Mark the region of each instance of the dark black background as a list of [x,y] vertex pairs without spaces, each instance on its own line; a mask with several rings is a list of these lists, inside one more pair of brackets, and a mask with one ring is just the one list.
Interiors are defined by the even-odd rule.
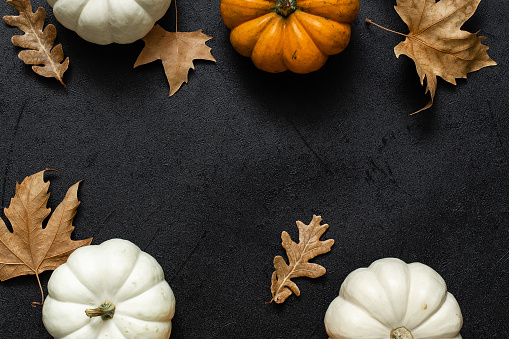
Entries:
[[[322,69],[310,75],[270,74],[257,70],[248,59],[236,54],[229,42],[229,31],[221,21],[218,0],[178,0],[180,31],[202,30],[213,37],[208,43],[217,62],[197,61],[188,82],[171,99],[161,62],[132,68],[144,44],[98,46],[87,42],[57,23],[47,2],[33,2],[48,9],[47,23],[55,24],[70,66],[64,77],[66,89],[55,80],[40,77],[16,57],[20,49],[10,44],[10,37],[20,32],[2,23],[0,41],[0,207],[7,207],[18,181],[47,167],[59,170],[45,175],[51,181],[49,207],[55,208],[71,184],[83,179],[79,195],[81,203],[76,217],[74,239],[94,237],[94,245],[115,237],[129,239],[159,260],[178,300],[172,338],[327,338],[322,317],[348,273],[379,258],[393,257],[425,263],[442,275],[461,306],[464,319],[463,338],[508,338],[508,318],[509,210],[508,184],[509,126],[508,106],[509,2],[484,0],[464,28],[487,37],[488,53],[500,66],[485,68],[452,85],[440,80],[434,107],[414,117],[408,114],[424,106],[429,100],[419,82],[413,62],[407,57],[395,58],[393,48],[402,38],[364,23],[365,17],[405,33],[407,29],[394,10],[395,1],[362,0],[349,47],[342,54],[332,57]],[[290,297],[284,305],[269,304],[273,256],[285,254],[279,242],[282,230],[297,238],[296,219],[308,223],[315,213],[331,226],[324,237],[336,239],[331,252],[314,260],[327,268],[327,275],[317,279],[297,279],[302,295]],[[41,322],[41,309],[29,306],[40,297],[35,277],[27,276],[0,283],[0,338],[50,338]],[[159,23],[168,30],[174,30],[174,6]],[[17,13],[2,0],[0,11],[3,16]],[[44,289],[52,272],[41,274]]]

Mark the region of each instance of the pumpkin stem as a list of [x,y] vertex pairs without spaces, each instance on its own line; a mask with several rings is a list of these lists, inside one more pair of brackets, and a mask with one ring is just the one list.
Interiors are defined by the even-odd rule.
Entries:
[[406,327],[402,326],[392,330],[390,334],[390,339],[414,339],[413,335],[412,334]]
[[114,317],[113,316],[115,312],[115,305],[114,305],[110,302],[106,300],[106,301],[101,304],[98,308],[90,309],[86,309],[85,312],[87,316],[91,318],[94,317],[99,316],[104,320],[110,319]]
[[296,11],[298,7],[297,6],[296,0],[278,0],[275,7],[275,12],[284,17],[287,17],[291,14]]

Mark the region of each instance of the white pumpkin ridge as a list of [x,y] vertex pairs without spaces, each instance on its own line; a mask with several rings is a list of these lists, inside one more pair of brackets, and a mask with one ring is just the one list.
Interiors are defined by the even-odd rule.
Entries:
[[158,20],[166,13],[172,0],[48,0],[48,2],[53,8],[53,12],[56,19],[64,26],[69,29],[74,31],[85,40],[102,45],[113,43],[127,44],[142,38],[151,30],[157,20]]
[[[51,335],[59,339],[101,338],[107,335],[111,338],[128,338],[167,339],[171,332],[171,322],[175,309],[175,300],[172,290],[165,280],[162,269],[155,259],[127,240],[113,239],[100,244],[83,247],[71,255],[66,263],[57,268],[53,273],[48,284],[48,295],[43,306],[43,323]],[[90,318],[84,312],[98,307],[106,301],[114,305],[115,310],[111,319],[103,319],[99,316]]]
[[327,332],[331,339],[417,339],[432,338],[443,339],[448,338],[461,339],[460,331],[462,324],[462,318],[459,306],[453,295],[448,292],[445,282],[439,274],[429,267],[420,263],[405,264],[402,260],[392,258],[384,258],[376,261],[367,268],[361,268],[350,273],[342,284],[339,295],[330,305],[324,319]]

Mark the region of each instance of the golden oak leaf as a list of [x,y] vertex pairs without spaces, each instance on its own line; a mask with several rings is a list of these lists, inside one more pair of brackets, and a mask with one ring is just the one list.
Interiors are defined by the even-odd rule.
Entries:
[[300,291],[296,284],[291,280],[292,278],[303,277],[317,278],[325,274],[326,270],[323,266],[313,263],[309,263],[308,261],[321,254],[329,252],[334,242],[333,238],[323,241],[319,239],[328,228],[328,224],[320,225],[322,217],[314,215],[312,220],[308,226],[300,221],[296,221],[299,232],[299,243],[294,242],[285,230],[282,234],[282,245],[286,250],[289,261],[289,266],[281,256],[276,256],[274,259],[275,272],[273,272],[271,285],[272,301],[278,303],[282,303],[293,293],[299,297]]
[[[397,57],[403,54],[414,60],[422,86],[426,78],[426,92],[430,92],[431,100],[425,107],[414,113],[418,113],[432,106],[437,86],[437,75],[456,86],[456,78],[467,78],[467,74],[487,66],[497,65],[487,54],[488,47],[480,43],[485,38],[461,29],[462,25],[474,14],[481,0],[442,0],[438,2],[434,0],[397,0],[396,11],[409,28],[410,33],[406,34],[390,31],[407,37],[404,41],[397,45],[394,50]],[[367,19],[368,22],[373,23],[371,20]]]
[[55,77],[62,85],[66,86],[62,80],[64,72],[67,70],[69,63],[69,57],[64,60],[64,56],[61,43],[53,48],[52,47],[56,37],[56,29],[54,25],[50,24],[44,28],[44,22],[46,15],[44,8],[40,7],[33,14],[30,0],[8,0],[7,4],[14,8],[19,12],[19,16],[4,16],[3,19],[8,25],[15,26],[26,34],[13,36],[11,40],[14,45],[20,47],[28,49],[22,51],[18,54],[19,58],[26,64],[31,64],[34,71],[38,74],[45,77]]
[[152,62],[156,60],[161,60],[170,86],[170,97],[181,87],[184,82],[188,83],[188,73],[189,69],[194,69],[193,59],[200,59],[212,61],[216,61],[210,52],[211,48],[204,43],[213,37],[203,34],[201,30],[193,32],[167,32],[160,25],[155,25],[153,29],[142,39],[146,44],[135,63],[134,67]]
[[23,275],[35,274],[42,292],[38,275],[47,270],[53,270],[65,262],[70,254],[77,248],[91,243],[92,238],[76,241],[72,241],[70,237],[74,228],[72,224],[79,202],[77,197],[78,183],[70,187],[65,197],[52,214],[44,228],[43,223],[50,213],[51,209],[46,206],[49,196],[48,190],[50,182],[45,182],[43,178],[45,171],[41,171],[24,179],[21,184],[16,183],[15,197],[11,199],[9,207],[4,209],[5,214],[12,226],[13,232],[8,229],[4,221],[0,217],[0,281]]

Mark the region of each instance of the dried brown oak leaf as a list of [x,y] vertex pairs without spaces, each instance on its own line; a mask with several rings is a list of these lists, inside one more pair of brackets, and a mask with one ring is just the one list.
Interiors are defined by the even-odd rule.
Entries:
[[272,283],[271,288],[272,298],[271,302],[282,303],[293,293],[299,297],[300,291],[296,284],[291,280],[292,278],[303,277],[317,278],[325,274],[327,270],[322,266],[308,261],[321,254],[329,252],[334,242],[333,238],[320,242],[320,238],[329,227],[327,224],[321,225],[322,217],[314,215],[312,220],[308,226],[300,221],[296,221],[299,232],[299,244],[292,241],[289,235],[285,230],[282,234],[282,245],[286,250],[289,261],[288,266],[282,256],[275,256],[274,263],[275,271],[272,276]]
[[161,59],[170,87],[169,97],[177,92],[183,83],[188,81],[188,75],[189,69],[194,69],[193,59],[200,59],[212,61],[216,61],[210,52],[211,48],[204,43],[213,37],[203,34],[201,30],[193,32],[167,32],[160,25],[155,25],[153,29],[142,39],[146,44],[135,63],[134,67],[152,62]]
[[64,60],[64,56],[61,44],[52,48],[56,37],[56,29],[54,25],[50,24],[44,28],[44,22],[46,15],[44,8],[40,7],[33,14],[30,0],[8,0],[7,4],[14,8],[19,12],[19,16],[4,16],[3,19],[8,25],[14,26],[26,33],[23,35],[14,35],[11,40],[14,45],[20,47],[28,49],[22,51],[18,54],[19,58],[26,64],[34,65],[32,67],[33,71],[42,76],[47,77],[55,77],[62,85],[66,86],[62,80],[64,72],[67,70],[69,63],[69,57]]
[[91,243],[92,239],[73,241],[69,238],[74,228],[72,224],[79,202],[77,196],[79,182],[70,187],[63,200],[54,211],[43,229],[43,223],[50,213],[51,209],[46,207],[49,196],[48,190],[50,182],[45,182],[43,178],[45,171],[41,171],[24,179],[21,184],[16,183],[15,197],[11,199],[9,207],[4,209],[5,214],[12,226],[13,232],[8,229],[4,221],[0,217],[0,280],[4,281],[8,279],[23,275],[35,274],[41,291],[42,304],[44,297],[38,274],[48,270],[53,270],[65,262],[70,254],[77,248]]
[[397,58],[403,54],[414,60],[422,86],[426,78],[426,92],[430,92],[431,98],[430,102],[415,114],[431,107],[433,102],[437,86],[437,75],[450,83],[456,85],[456,78],[467,78],[467,74],[487,66],[497,65],[487,54],[488,47],[480,43],[485,38],[461,29],[462,25],[474,14],[481,0],[442,0],[438,2],[434,0],[398,0],[395,9],[404,22],[408,25],[410,32],[405,34],[386,29],[368,19],[366,21],[384,29],[406,37],[404,41],[397,45],[394,50]]

